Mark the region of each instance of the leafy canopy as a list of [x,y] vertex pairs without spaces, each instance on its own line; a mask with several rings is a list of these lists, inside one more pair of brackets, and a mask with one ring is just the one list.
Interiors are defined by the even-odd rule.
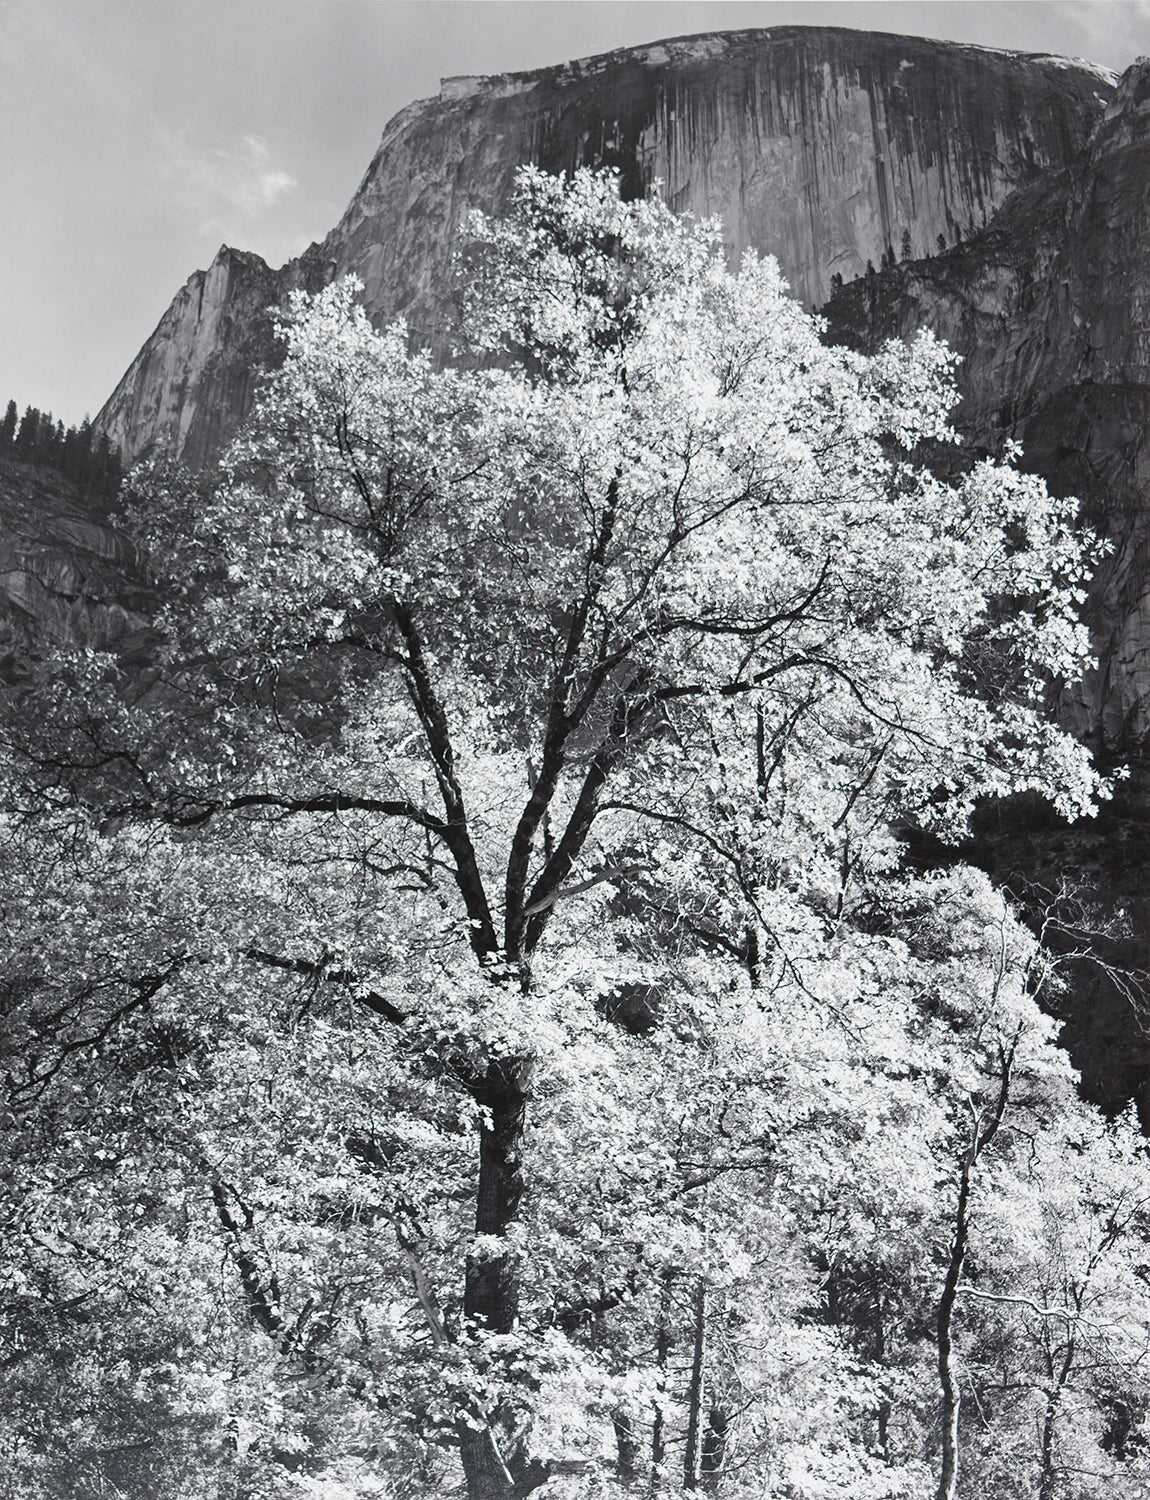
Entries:
[[[1016,1319],[1106,1240],[1115,1159],[1144,1171],[1130,1136],[1084,1117],[1033,996],[1035,949],[979,876],[916,883],[899,876],[896,831],[912,823],[956,839],[978,798],[1032,789],[1075,815],[1100,791],[1085,752],[1044,715],[1047,685],[1088,665],[1077,609],[1091,549],[1042,482],[988,459],[946,479],[954,356],[927,334],[870,358],[827,346],[765,258],[728,268],[717,224],[677,220],[660,201],[624,204],[611,175],[524,172],[505,221],[472,220],[459,358],[445,364],[366,319],[352,279],[292,300],[281,327],[286,359],[266,380],[248,428],[207,485],[160,467],[135,475],[133,521],[163,590],[155,658],[142,675],[94,652],[48,657],[8,725],[4,805],[13,878],[9,1107],[23,1143],[9,1229],[19,1252],[10,1461],[31,1494],[150,1462],[149,1432],[179,1430],[181,1456],[155,1484],[256,1485],[261,1493],[439,1493],[462,1477],[473,1500],[511,1500],[543,1485],[713,1478],[802,1496],[907,1494],[933,1465],[939,1390],[924,1332],[941,1306],[1002,1433],[976,1455],[975,1473],[1009,1468],[1041,1394],[1053,1436],[1024,1460],[1046,1484],[1082,1338],[1059,1385],[1040,1371],[1069,1350]],[[1078,1139],[1085,1207],[1031,1141]],[[1107,1372],[1118,1387],[1138,1361],[1144,1309],[1136,1297]],[[50,1411],[77,1410],[62,1450],[28,1395],[52,1370]],[[968,1242],[984,1265],[980,1318],[963,1323]],[[1104,1397],[1095,1390],[1077,1447],[1102,1452]],[[92,1298],[105,1312],[98,1332],[58,1311]],[[1112,1304],[1122,1279],[1071,1271]]]

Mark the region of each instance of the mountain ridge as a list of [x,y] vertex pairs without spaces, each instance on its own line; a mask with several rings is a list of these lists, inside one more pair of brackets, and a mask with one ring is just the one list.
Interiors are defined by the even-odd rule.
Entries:
[[[362,277],[368,311],[378,322],[403,313],[418,339],[434,345],[446,326],[444,300],[455,232],[467,207],[497,211],[521,160],[558,170],[584,164],[616,167],[632,195],[661,177],[670,206],[702,213],[737,207],[730,243],[778,255],[802,299],[826,313],[830,336],[866,347],[931,325],[963,355],[957,423],[972,445],[996,452],[1007,438],[1023,442],[1025,462],[1063,493],[1082,493],[1090,519],[1114,544],[1090,600],[1101,671],[1061,703],[1062,714],[1113,763],[1150,739],[1150,530],[1144,498],[1150,473],[1150,320],[1129,316],[1150,297],[1150,66],[1135,65],[1120,77],[1072,60],[831,28],[778,28],[675,39],[524,74],[444,79],[439,94],[407,106],[389,121],[347,210],[326,237],[274,271],[260,256],[223,246],[210,267],[188,279],[97,419],[128,456],[166,455],[204,466],[220,451],[248,411],[261,369],[277,358],[270,310],[297,287],[316,290],[347,270]],[[1150,771],[1144,762],[1111,811],[1113,825],[1068,833],[1026,829],[1015,853],[1001,834],[982,838],[981,853],[1000,848],[1000,877],[1081,871],[1100,900],[1123,918],[1122,962],[1133,975],[1150,963],[1150,904],[1134,899],[1140,875],[1109,868],[1114,843],[1144,841]],[[1150,1054],[1129,1027],[1129,995],[1093,971],[1075,977],[1069,1041],[1098,1094],[1115,1106],[1135,1093],[1150,1124]]]
[[1143,59],[1128,68],[1081,158],[1064,174],[1016,194],[980,234],[945,257],[886,268],[876,277],[838,290],[826,306],[831,338],[869,348],[927,325],[963,354],[957,424],[968,438],[993,449],[1007,436],[1022,444],[1025,463],[1060,493],[1078,495],[1088,521],[1114,546],[1093,580],[1091,616],[1102,666],[1066,708],[1079,730],[1112,745],[1140,745],[1150,739],[1150,578],[1145,560],[1150,528],[1145,499],[1150,481],[1150,67]]
[[989,49],[838,28],[781,27],[674,38],[529,72],[444,79],[440,93],[407,106],[389,121],[354,196],[330,234],[275,271],[254,254],[224,246],[210,267],[188,279],[97,418],[129,460],[161,451],[200,467],[214,457],[245,416],[252,396],[251,370],[276,358],[265,309],[299,285],[312,289],[349,270],[362,277],[369,313],[380,322],[403,313],[417,337],[436,345],[445,336],[440,298],[456,233],[468,207],[498,211],[522,160],[560,171],[584,164],[617,167],[628,195],[639,195],[659,177],[673,209],[724,215],[733,255],[750,246],[777,255],[796,294],[810,306],[826,300],[832,276],[860,274],[909,232],[919,253],[982,224],[1018,185],[1065,164],[1082,146],[1107,97],[1108,84],[1094,68]]

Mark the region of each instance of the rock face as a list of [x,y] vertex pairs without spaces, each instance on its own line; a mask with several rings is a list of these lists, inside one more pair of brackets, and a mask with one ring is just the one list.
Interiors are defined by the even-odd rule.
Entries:
[[1150,517],[1145,498],[1150,488],[1150,62],[1142,59],[1125,73],[1082,154],[1068,169],[1016,194],[980,234],[942,257],[887,269],[843,288],[828,305],[831,336],[867,347],[929,325],[964,355],[958,423],[973,440],[994,449],[1008,436],[1022,443],[1025,462],[1060,492],[1080,495],[1091,523],[1109,539],[1114,550],[1095,576],[1091,614],[1102,667],[1066,709],[1082,731],[1123,747],[1145,744],[1150,735]]
[[296,286],[315,286],[350,270],[361,276],[371,316],[382,321],[402,312],[418,338],[435,345],[443,338],[451,253],[468,209],[498,210],[519,164],[532,160],[553,171],[585,164],[616,166],[630,195],[646,192],[657,178],[675,210],[721,215],[734,255],[749,246],[777,255],[796,295],[810,306],[825,302],[835,275],[845,279],[909,252],[920,256],[985,227],[1013,193],[1077,162],[1113,91],[1113,76],[1086,64],[847,30],[788,27],[681,39],[525,74],[445,80],[438,97],[414,104],[393,119],[348,210],[325,241],[275,273],[256,256],[223,248],[209,270],[191,277],[97,419],[129,460],[161,451],[199,466],[217,453],[250,406],[254,370],[275,357],[267,308]]
[[259,256],[222,247],[207,272],[197,271],[188,280],[96,419],[128,462],[159,454],[177,456],[192,467],[202,467],[221,451],[250,407],[255,381],[275,350],[270,308],[282,301],[290,287],[305,284],[295,267],[274,273]]
[[47,640],[63,645],[115,646],[123,658],[129,659],[150,640],[147,614],[153,603],[146,598],[142,570],[130,540],[87,502],[74,485],[53,470],[0,459],[0,683],[9,686],[20,682],[37,643]]
[[255,255],[226,248],[182,289],[97,419],[129,461],[160,452],[201,467],[217,455],[249,410],[259,370],[277,358],[270,309],[296,287],[315,288],[348,271],[362,278],[367,309],[380,322],[403,313],[419,341],[445,348],[451,303],[451,256],[469,209],[499,210],[522,161],[558,170],[586,164],[615,166],[629,195],[649,191],[657,179],[674,209],[722,216],[733,256],[749,246],[777,255],[794,291],[809,306],[827,306],[834,336],[865,345],[931,325],[963,355],[961,425],[988,448],[1017,437],[1029,462],[1060,489],[1080,494],[1116,548],[1098,578],[1093,613],[1104,667],[1066,711],[1083,731],[1122,745],[1150,736],[1150,603],[1143,504],[1150,464],[1150,64],[1136,64],[1121,80],[1089,64],[888,35],[790,27],[685,38],[529,73],[445,80],[438,97],[412,104],[391,121],[351,205],[324,241],[276,272]]
[[[1123,756],[1150,745],[1150,255],[1150,62],[1139,61],[1120,79],[1087,63],[831,29],[786,28],[681,39],[528,74],[445,80],[438,97],[412,105],[393,119],[347,212],[324,241],[278,271],[227,247],[185,286],[97,419],[129,460],[159,452],[202,466],[218,453],[248,411],[258,370],[277,357],[268,309],[295,287],[317,288],[345,271],[359,274],[374,319],[405,315],[417,339],[443,349],[450,316],[451,254],[468,209],[499,210],[521,161],[556,170],[587,164],[616,166],[628,195],[649,191],[657,178],[674,209],[722,215],[733,255],[749,245],[777,256],[797,296],[827,313],[829,336],[866,347],[931,325],[962,354],[960,428],[991,451],[1010,436],[1024,444],[1024,460],[1060,491],[1082,495],[1092,524],[1112,540],[1090,605],[1102,668],[1062,709],[1082,733]],[[1147,761],[1099,823],[1070,831],[1041,825],[1023,808],[1018,824],[982,834],[972,853],[1006,881],[1023,871],[1018,893],[1060,889],[1067,873],[1109,917],[1109,935],[1071,975],[1066,1038],[1093,1094],[1115,1107],[1135,1095],[1150,1130],[1150,1048],[1132,1034],[1129,997],[1150,965],[1150,907],[1145,878],[1150,766]],[[17,557],[12,610],[46,614],[63,629],[74,580],[57,571],[67,561],[55,544]],[[1078,945],[1077,918],[1064,931]]]

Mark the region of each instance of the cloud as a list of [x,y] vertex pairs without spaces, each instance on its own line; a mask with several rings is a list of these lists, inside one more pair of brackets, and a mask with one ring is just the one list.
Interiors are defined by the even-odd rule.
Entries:
[[36,41],[37,21],[35,12],[28,0],[15,0],[12,4],[0,8],[0,65],[14,66],[26,60],[32,52],[32,45]]
[[1076,28],[1081,36],[1080,53],[1084,56],[1106,61],[1121,71],[1138,57],[1150,54],[1150,0],[1070,0],[1065,4],[1053,8]]
[[248,220],[256,220],[298,186],[296,178],[273,162],[267,142],[257,134],[246,134],[233,144],[209,150],[190,149],[185,132],[165,140],[166,158],[162,165],[162,174],[176,192],[214,223],[222,212],[238,213]]

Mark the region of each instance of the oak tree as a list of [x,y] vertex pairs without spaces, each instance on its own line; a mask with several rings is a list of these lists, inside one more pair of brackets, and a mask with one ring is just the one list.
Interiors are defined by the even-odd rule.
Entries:
[[[775,1483],[795,1494],[896,1494],[930,1463],[929,1402],[901,1308],[933,1297],[944,1377],[970,1228],[964,1205],[1003,1120],[981,1074],[998,1020],[930,1028],[901,971],[909,906],[895,832],[912,824],[954,839],[979,799],[1029,789],[1076,815],[1100,790],[1085,752],[1044,713],[1050,681],[1080,674],[1089,656],[1076,612],[1091,554],[1068,503],[1004,461],[943,479],[928,460],[951,433],[953,355],[928,335],[870,358],[826,346],[768,259],[729,268],[718,224],[677,220],[659,200],[625,204],[611,175],[522,172],[507,219],[472,221],[457,357],[443,363],[365,317],[353,279],[293,300],[281,323],[285,362],[266,379],[248,428],[207,481],[157,466],[134,476],[131,519],[164,600],[146,670],[91,651],[47,656],[8,718],[3,792],[12,887],[7,1106],[25,1142],[11,1189],[11,1365],[26,1411],[9,1427],[9,1459],[30,1493],[65,1470],[77,1487],[116,1464],[150,1464],[158,1432],[178,1426],[182,1445],[163,1482],[252,1493],[442,1494],[460,1470],[471,1500],[511,1500],[548,1485]],[[928,991],[1004,993],[1054,1056],[1017,966],[997,971],[978,955],[935,955]],[[891,1263],[864,1267],[855,1230],[876,1213],[891,1214]],[[834,1186],[865,1160],[873,1198],[836,1208]],[[917,1257],[946,1247],[958,1269],[936,1286]],[[862,1276],[888,1311],[861,1321],[851,1287]],[[910,1139],[920,1156],[904,1191],[888,1152]],[[58,1390],[39,1422],[26,1413],[37,1384]],[[997,930],[976,890],[967,905],[980,934]],[[958,1220],[938,1182],[958,1161]],[[968,1079],[957,1096],[930,1084],[946,1068]],[[888,1154],[865,1159],[870,1119]]]

